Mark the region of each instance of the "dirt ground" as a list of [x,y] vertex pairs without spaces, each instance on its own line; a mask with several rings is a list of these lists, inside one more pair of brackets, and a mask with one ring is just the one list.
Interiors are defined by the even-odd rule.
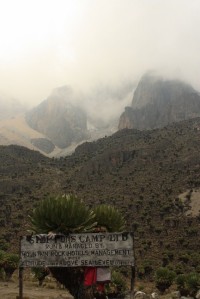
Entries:
[[[47,285],[43,287],[38,287],[36,283],[28,282],[25,281],[23,284],[23,298],[26,299],[55,299],[59,298],[59,299],[63,298],[68,299],[72,299],[73,297],[64,289],[59,289],[59,288],[52,285]],[[0,282],[0,298],[3,299],[16,299],[19,294],[19,283],[17,282],[12,281],[10,282]]]
[[184,203],[186,199],[186,197],[189,194],[191,194],[189,205],[190,207],[189,211],[186,212],[186,215],[196,217],[194,216],[198,216],[200,212],[200,189],[196,189],[195,191],[194,189],[192,193],[190,193],[190,190],[188,190],[185,192],[179,195],[179,197]]
[[[38,281],[30,275],[30,270],[26,269],[24,273],[23,286],[23,299],[73,299],[73,298],[66,289],[61,288],[53,277],[46,277],[42,287],[38,287]],[[19,293],[19,289],[18,270],[13,275],[11,281],[7,282],[0,280],[0,299],[18,299]],[[135,283],[135,289],[144,291],[145,293],[150,294],[154,292],[158,292],[155,287],[154,283],[147,282],[143,281],[139,281]],[[164,295],[158,297],[161,299],[171,299],[170,293],[175,290],[173,287]]]

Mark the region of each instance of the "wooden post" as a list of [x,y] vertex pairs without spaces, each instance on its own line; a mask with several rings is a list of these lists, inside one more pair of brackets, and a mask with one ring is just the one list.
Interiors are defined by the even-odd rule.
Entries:
[[134,297],[134,293],[135,279],[135,266],[132,266],[131,269],[131,288],[130,295],[130,299],[133,299]]
[[[21,263],[20,261],[19,268],[19,299],[23,299],[23,266],[22,268]],[[20,236],[19,249],[19,254],[21,260],[21,242],[22,236]]]
[[19,269],[19,299],[23,299],[23,267],[20,266]]
[[130,295],[130,299],[133,299],[134,297],[134,293],[135,281],[135,261],[136,263],[135,259],[135,255],[134,244],[134,234],[132,231],[131,233],[133,240],[133,245],[134,261],[134,265],[132,266],[131,267],[131,286]]

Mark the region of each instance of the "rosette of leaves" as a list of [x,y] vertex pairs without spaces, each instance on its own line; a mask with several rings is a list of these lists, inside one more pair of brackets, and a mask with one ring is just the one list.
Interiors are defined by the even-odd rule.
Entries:
[[97,226],[100,227],[104,228],[109,232],[121,232],[125,230],[126,224],[125,220],[121,213],[114,207],[109,205],[103,204],[94,208],[93,210],[95,214],[95,221],[97,222]]
[[66,196],[49,197],[51,198],[44,199],[34,211],[30,217],[31,226],[31,230],[36,233],[48,233],[50,232],[66,234],[71,233],[86,232],[90,231],[96,225],[94,212],[87,207],[80,199],[73,195],[64,195]]

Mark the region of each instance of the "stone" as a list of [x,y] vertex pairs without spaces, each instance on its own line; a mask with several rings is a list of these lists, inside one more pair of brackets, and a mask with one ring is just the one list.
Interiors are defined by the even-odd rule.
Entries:
[[171,293],[171,298],[173,299],[177,299],[181,297],[181,296],[179,291],[175,291]]
[[196,299],[200,299],[200,291],[199,289],[195,297]]
[[154,292],[151,294],[151,298],[154,299],[159,299],[159,297],[158,293]]
[[134,298],[137,299],[147,299],[148,298],[147,294],[141,291],[136,291],[135,295],[134,293]]

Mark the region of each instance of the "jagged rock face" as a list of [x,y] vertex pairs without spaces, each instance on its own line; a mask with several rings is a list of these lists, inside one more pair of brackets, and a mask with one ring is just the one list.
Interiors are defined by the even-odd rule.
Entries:
[[189,85],[177,80],[164,80],[161,78],[148,75],[143,76],[134,93],[131,107],[126,107],[120,118],[118,129],[128,128],[145,129],[152,129],[162,127],[170,123],[193,118],[200,116],[200,95]]
[[68,146],[73,142],[80,142],[88,137],[87,126],[87,118],[85,112],[80,108],[73,105],[69,103],[68,99],[72,94],[71,90],[66,88],[62,88],[55,90],[49,98],[41,103],[40,105],[30,111],[26,115],[26,120],[30,127],[40,132],[49,137],[52,142],[60,148],[64,148]]

